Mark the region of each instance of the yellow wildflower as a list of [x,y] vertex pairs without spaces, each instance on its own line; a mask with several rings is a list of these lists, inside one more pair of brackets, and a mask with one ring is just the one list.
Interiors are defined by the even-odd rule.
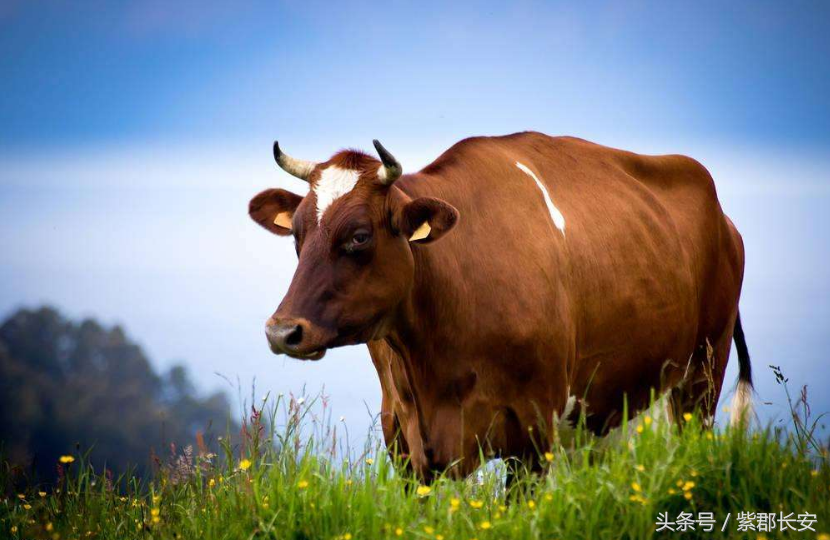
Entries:
[[460,504],[460,500],[457,498],[451,498],[450,500],[450,504],[452,508],[457,508]]
[[[435,538],[437,539],[435,540],[444,540],[444,536],[440,534],[437,534]],[[830,540],[829,538],[828,540]]]
[[826,533],[821,533],[817,535],[817,540],[830,540],[830,534]]
[[528,508],[533,509],[537,506],[536,505],[535,501],[531,500],[527,502],[527,504]]
[[545,500],[548,501],[553,501],[554,498],[552,494],[549,493],[545,495]]
[[342,538],[344,539],[342,540],[350,540],[352,539],[352,535],[349,533],[345,533]]
[[33,507],[29,504],[24,504],[23,506],[25,510],[29,510]]
[[644,465],[640,464],[639,464],[637,465],[636,465],[635,469],[640,472],[644,472],[645,470],[645,469]]
[[695,469],[691,470],[690,475],[693,477],[697,477],[698,475],[698,473]]
[[249,459],[244,459],[239,462],[239,464],[238,468],[243,471],[248,469],[251,467],[252,463]]
[[668,494],[673,495],[677,492],[676,491],[674,488],[669,488],[668,490]]
[[483,508],[482,507],[484,502],[476,500],[472,500],[469,504],[472,508],[477,509]]
[[711,441],[712,440],[714,439],[714,435],[710,432],[707,432],[706,435],[706,439]]
[[648,416],[645,416],[643,420],[645,425],[648,426],[650,426],[651,425],[653,421],[652,417],[647,415]]
[[158,516],[154,516],[153,518],[152,516],[152,522],[156,524],[160,522],[160,518]]
[[17,497],[22,500],[25,499],[25,495],[21,493],[22,494],[17,494]]
[[12,525],[11,530],[12,533],[16,533],[18,531],[18,527],[17,526],[13,526]]
[[641,486],[636,482],[632,482],[631,487],[635,492],[641,492]]
[[554,454],[550,452],[546,452],[544,455],[545,458],[547,462],[552,462],[554,458]]
[[59,457],[59,462],[65,464],[70,464],[72,463],[76,460],[73,456],[69,455],[64,455]]
[[47,493],[43,491],[39,491],[38,494],[41,498],[45,498],[47,495]]
[[431,535],[432,534],[434,533],[434,528],[430,526],[425,526],[424,528],[424,532]]
[[683,491],[688,491],[694,488],[696,484],[692,481],[686,481],[682,487]]
[[636,431],[639,435],[640,434],[644,432],[644,428],[641,424],[636,426]]
[[297,483],[297,487],[300,489],[305,489],[309,486],[309,482],[305,480],[302,480]]
[[482,530],[486,530],[491,528],[491,523],[488,521],[484,521],[480,523],[480,527]]
[[687,500],[691,500],[692,498],[692,494],[690,491],[686,491],[684,494],[684,498]]
[[157,508],[152,508],[151,511],[151,516],[157,516],[160,514],[160,510]]
[[372,458],[367,458],[365,461],[366,464],[372,466],[374,462],[374,459]]
[[214,478],[210,478],[208,482],[208,484],[209,488],[213,488],[215,486],[216,482]]
[[396,536],[402,536],[403,534],[403,529],[399,527],[395,529],[395,532]]
[[693,415],[692,414],[687,412],[688,413],[684,413],[683,416],[684,420],[688,422],[692,420]]
[[429,495],[431,491],[431,487],[424,485],[419,485],[417,489],[416,490],[417,495],[420,496],[425,496]]
[[53,529],[53,524],[50,522],[48,522],[45,527],[45,529],[47,532],[51,532]]
[[819,475],[819,471],[817,470],[812,470],[811,472],[811,476],[816,477]]

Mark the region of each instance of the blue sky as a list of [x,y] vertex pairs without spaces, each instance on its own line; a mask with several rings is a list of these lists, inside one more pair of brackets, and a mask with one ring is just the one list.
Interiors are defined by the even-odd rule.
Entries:
[[[354,431],[366,428],[366,408],[377,411],[380,389],[364,348],[346,348],[313,365],[270,356],[261,327],[284,293],[295,264],[292,247],[248,223],[246,201],[264,186],[284,186],[303,194],[304,186],[276,169],[270,155],[270,142],[278,137],[286,151],[307,159],[324,159],[342,147],[371,148],[370,139],[379,137],[410,171],[424,165],[461,137],[531,129],[578,136],[643,153],[686,153],[703,162],[714,174],[724,208],[744,234],[748,255],[742,310],[762,401],[768,418],[780,412],[781,396],[765,366],[780,363],[796,385],[808,383],[818,391],[830,384],[826,358],[830,337],[830,286],[827,282],[830,143],[830,5],[825,2],[484,2],[266,2],[31,2],[7,0],[0,5],[0,228],[0,312],[41,302],[54,303],[72,315],[93,314],[109,322],[122,321],[161,366],[178,359],[187,361],[203,388],[220,385],[216,371],[274,392],[325,387]],[[815,408],[830,411],[830,398],[815,392]]]

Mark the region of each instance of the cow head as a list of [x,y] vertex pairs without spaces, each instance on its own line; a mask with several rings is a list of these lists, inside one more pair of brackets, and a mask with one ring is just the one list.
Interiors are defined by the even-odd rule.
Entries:
[[272,233],[283,236],[293,235],[299,262],[286,296],[266,324],[266,335],[272,351],[300,359],[319,360],[328,348],[365,342],[383,337],[412,286],[414,273],[413,244],[427,244],[438,240],[455,225],[458,211],[446,202],[433,198],[412,199],[393,184],[402,174],[401,164],[377,141],[373,141],[381,160],[356,151],[341,151],[326,162],[318,163],[295,159],[280,151],[278,143],[274,142],[274,157],[281,168],[311,185],[305,197],[280,189],[268,189],[255,196],[249,203],[249,214],[253,220]]

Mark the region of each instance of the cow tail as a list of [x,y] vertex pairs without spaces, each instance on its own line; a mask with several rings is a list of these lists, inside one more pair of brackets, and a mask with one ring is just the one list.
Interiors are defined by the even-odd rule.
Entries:
[[739,366],[739,371],[738,382],[732,402],[731,411],[731,420],[733,425],[744,422],[749,418],[752,413],[752,395],[753,391],[752,374],[750,358],[740,318],[740,313],[737,313],[733,335],[738,356]]

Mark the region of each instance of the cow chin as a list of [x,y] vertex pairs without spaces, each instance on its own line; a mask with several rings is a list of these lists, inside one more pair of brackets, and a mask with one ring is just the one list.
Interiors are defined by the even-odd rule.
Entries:
[[282,347],[278,344],[269,339],[269,347],[272,353],[276,355],[285,355],[297,360],[310,361],[318,361],[324,357],[328,349],[327,347],[323,347],[309,350],[299,350]]
[[[293,353],[285,352],[285,354],[290,357],[298,360],[309,361],[318,361],[322,359],[325,355],[328,349],[325,348],[305,354]],[[282,351],[279,352],[282,353]]]

